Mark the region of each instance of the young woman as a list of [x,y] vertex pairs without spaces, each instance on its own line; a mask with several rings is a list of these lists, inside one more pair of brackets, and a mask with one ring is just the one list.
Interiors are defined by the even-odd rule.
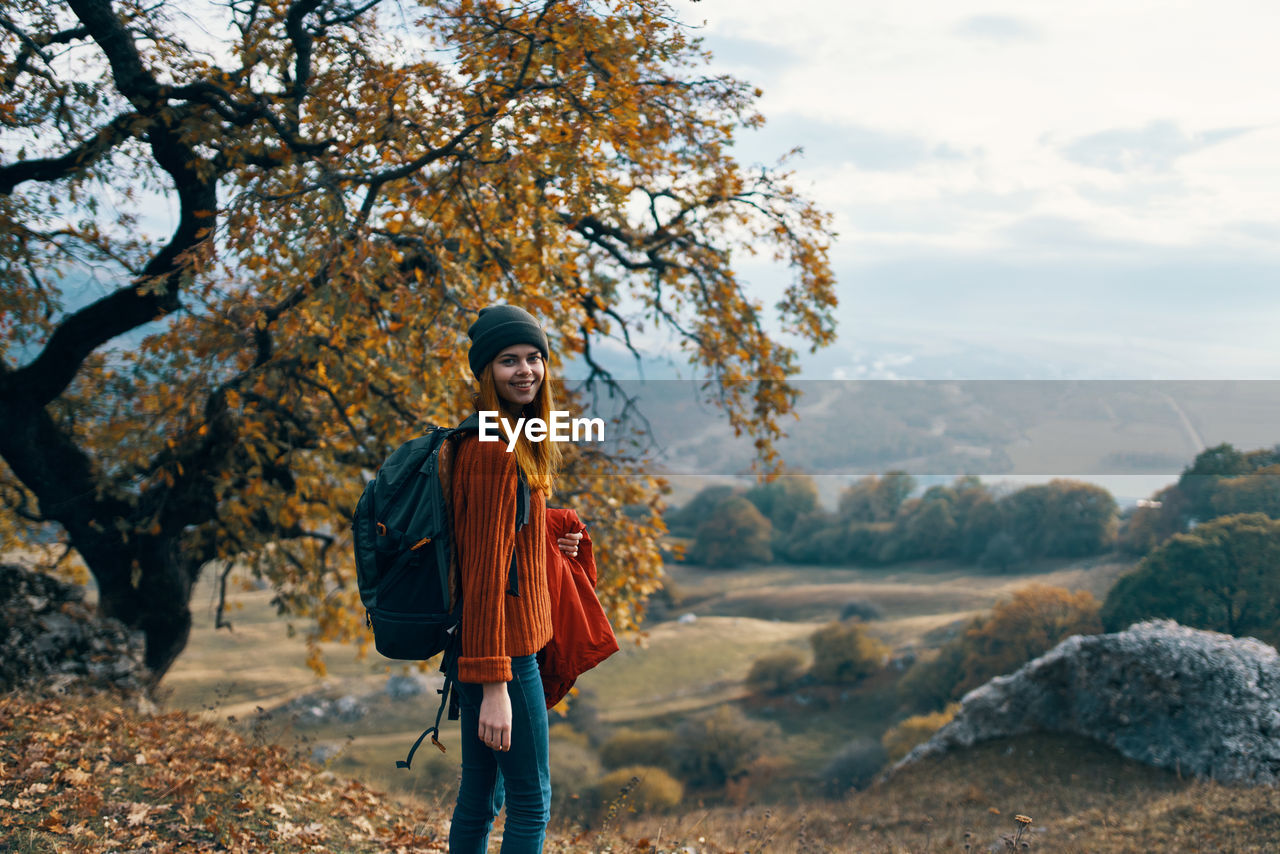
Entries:
[[[485,853],[493,820],[505,801],[507,811],[501,851],[508,854],[541,852],[550,810],[548,719],[536,654],[553,636],[547,581],[545,508],[559,464],[559,449],[554,441],[530,442],[521,434],[512,453],[505,442],[480,442],[475,435],[464,437],[455,450],[451,487],[455,543],[463,601],[457,676],[461,702],[462,778],[449,836],[449,850],[455,854]],[[484,308],[470,330],[470,368],[479,381],[478,409],[496,411],[513,423],[521,416],[550,420],[553,402],[547,376],[548,341],[544,332],[530,313],[511,305]]]

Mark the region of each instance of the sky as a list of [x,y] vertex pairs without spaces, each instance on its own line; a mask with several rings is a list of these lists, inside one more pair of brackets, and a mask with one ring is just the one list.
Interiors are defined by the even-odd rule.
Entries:
[[[714,67],[759,85],[766,128],[743,136],[737,150],[744,161],[769,163],[796,145],[805,151],[793,164],[797,184],[836,216],[832,257],[840,300],[837,344],[804,358],[804,378],[1129,379],[1280,379],[1280,55],[1273,43],[1280,26],[1280,4],[1240,0],[1150,3],[1136,0],[1046,0],[1019,4],[962,0],[797,0],[676,0],[676,9],[715,54]],[[767,297],[781,288],[786,272],[763,264],[741,268],[757,293]]]

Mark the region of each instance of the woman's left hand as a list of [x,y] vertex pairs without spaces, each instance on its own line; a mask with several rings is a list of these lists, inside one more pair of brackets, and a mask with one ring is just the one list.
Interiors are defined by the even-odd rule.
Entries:
[[576,557],[579,550],[579,542],[583,536],[583,532],[577,532],[564,535],[558,538],[557,542],[562,553],[569,557]]

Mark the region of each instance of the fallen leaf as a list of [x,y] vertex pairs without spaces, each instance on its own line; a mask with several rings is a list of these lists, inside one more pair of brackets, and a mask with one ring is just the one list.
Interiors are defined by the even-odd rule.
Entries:
[[139,826],[145,822],[150,811],[149,805],[141,803],[130,804],[127,819],[127,824],[132,827]]

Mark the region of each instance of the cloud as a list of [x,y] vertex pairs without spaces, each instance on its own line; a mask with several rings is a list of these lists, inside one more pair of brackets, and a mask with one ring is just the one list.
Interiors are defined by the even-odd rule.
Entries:
[[829,167],[850,164],[866,171],[905,172],[931,161],[962,161],[977,155],[973,152],[919,135],[860,124],[836,122],[823,119],[793,115],[772,119],[758,132],[740,135],[740,148],[749,154],[768,153],[758,159],[769,162],[797,145],[803,149],[802,162],[807,167]]
[[1249,132],[1254,128],[1242,127],[1220,128],[1197,134],[1187,134],[1176,122],[1157,119],[1138,129],[1119,128],[1107,130],[1080,137],[1062,147],[1061,154],[1071,162],[1116,173],[1135,171],[1168,172],[1178,158],[1209,147]]
[[956,23],[951,31],[961,37],[985,41],[1006,43],[1038,41],[1041,37],[1038,29],[1028,21],[1013,16],[990,14],[981,14],[967,17]]

